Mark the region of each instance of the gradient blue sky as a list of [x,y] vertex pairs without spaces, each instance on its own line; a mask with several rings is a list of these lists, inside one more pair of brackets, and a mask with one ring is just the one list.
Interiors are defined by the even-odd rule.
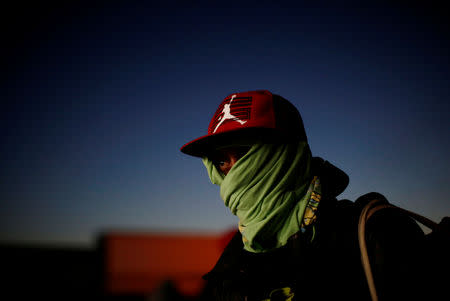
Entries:
[[341,197],[353,199],[369,191],[380,191],[393,203],[425,215],[437,221],[450,213],[450,141],[450,86],[448,18],[440,7],[389,5],[357,8],[323,2],[315,6],[291,2],[259,1],[255,4],[225,1],[221,4],[195,1],[177,2],[114,1],[104,4],[91,1],[87,4],[45,5],[11,8],[3,27],[7,47],[1,59],[3,71],[1,123],[0,241],[73,244],[93,247],[99,233],[114,229],[140,231],[187,231],[220,232],[236,226],[237,220],[222,203],[217,187],[211,184],[199,159],[189,157],[179,152],[180,145],[206,133],[209,121],[221,100],[232,92],[265,89],[283,96],[295,104],[302,114],[313,154],[325,158],[349,174],[351,183]]

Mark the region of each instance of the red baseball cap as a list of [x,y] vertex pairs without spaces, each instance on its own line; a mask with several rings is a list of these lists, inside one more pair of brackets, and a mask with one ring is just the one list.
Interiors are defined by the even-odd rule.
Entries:
[[235,93],[228,96],[222,101],[214,115],[209,125],[207,134],[181,146],[181,151],[186,154],[198,157],[203,157],[213,150],[223,146],[240,144],[243,145],[250,145],[257,141],[271,143],[291,141],[307,141],[307,138],[300,113],[292,103],[278,95],[273,94],[266,90],[252,91]]

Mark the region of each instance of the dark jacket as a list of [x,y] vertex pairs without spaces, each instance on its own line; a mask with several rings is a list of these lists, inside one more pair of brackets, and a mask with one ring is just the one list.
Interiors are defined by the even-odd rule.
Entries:
[[[314,238],[311,242],[312,228],[307,229],[305,233],[298,233],[291,237],[286,246],[267,253],[252,253],[244,250],[241,236],[238,231],[224,251],[214,268],[204,278],[207,283],[201,300],[347,300],[371,300],[361,262],[357,234],[359,214],[364,204],[375,198],[385,198],[377,193],[370,193],[353,202],[346,200],[337,201],[335,197],[344,190],[348,183],[347,175],[329,163],[315,157],[314,169],[320,176],[322,187],[322,199],[319,206]],[[422,247],[425,236],[420,227],[409,217],[387,210],[383,210],[373,216],[367,226],[367,242],[373,271],[380,300],[417,300],[424,296],[426,286],[423,278],[423,258]],[[433,300],[425,297],[421,300]],[[287,295],[294,296],[288,299]]]

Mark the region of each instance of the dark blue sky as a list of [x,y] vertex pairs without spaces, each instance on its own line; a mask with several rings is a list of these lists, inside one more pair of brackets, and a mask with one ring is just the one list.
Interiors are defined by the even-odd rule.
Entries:
[[290,2],[260,1],[255,4],[194,2],[187,5],[174,1],[146,4],[135,1],[113,1],[106,4],[92,1],[87,4],[44,5],[10,8],[2,26],[6,43],[1,60],[3,72],[1,87],[2,109],[1,183],[0,241],[25,241],[92,245],[99,232],[112,229],[187,231],[225,231],[237,222],[219,198],[218,187],[210,184],[200,160],[179,153],[181,145],[205,133],[211,117],[222,99],[232,92],[265,89],[283,96],[295,104],[302,114],[313,154],[327,159],[350,174],[350,186],[340,197],[354,199],[365,192],[376,191],[384,194],[394,203],[423,214],[437,221],[450,213],[449,160],[450,92],[449,35],[448,16],[442,7],[375,5],[358,8],[326,3],[315,6]]

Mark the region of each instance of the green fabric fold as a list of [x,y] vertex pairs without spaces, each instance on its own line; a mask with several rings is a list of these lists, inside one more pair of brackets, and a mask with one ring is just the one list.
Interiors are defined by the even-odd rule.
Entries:
[[312,157],[307,141],[288,144],[253,144],[248,153],[238,160],[225,177],[208,158],[203,158],[203,162],[206,167],[209,176],[212,183],[220,186],[220,194],[225,204],[239,219],[239,228],[242,234],[245,250],[252,252],[265,252],[285,245],[290,237],[301,229],[304,214],[311,197],[315,182],[311,170],[311,163]]

